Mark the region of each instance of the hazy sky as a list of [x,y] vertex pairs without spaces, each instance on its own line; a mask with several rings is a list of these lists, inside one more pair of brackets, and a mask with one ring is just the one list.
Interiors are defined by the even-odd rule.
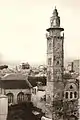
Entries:
[[53,10],[56,4],[57,10],[58,8],[59,15],[61,19],[61,26],[64,27],[64,33],[65,37],[64,42],[65,54],[65,58],[80,58],[80,0],[0,0],[0,59],[6,61],[27,61],[30,63],[46,63],[46,53],[47,41],[45,36],[46,32],[46,30],[49,26],[50,22],[50,18],[52,15]]

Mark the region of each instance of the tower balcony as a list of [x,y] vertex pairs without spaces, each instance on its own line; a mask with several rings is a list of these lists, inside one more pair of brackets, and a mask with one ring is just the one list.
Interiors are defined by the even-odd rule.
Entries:
[[48,33],[46,33],[46,38],[49,40],[51,37],[52,36]]

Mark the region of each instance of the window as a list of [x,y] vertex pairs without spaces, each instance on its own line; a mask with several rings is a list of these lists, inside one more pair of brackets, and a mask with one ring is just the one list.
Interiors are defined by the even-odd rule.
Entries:
[[54,62],[56,60],[54,55]]
[[70,98],[72,98],[73,97],[73,93],[71,91],[70,93]]
[[57,61],[57,66],[59,63],[59,61]]
[[48,65],[51,65],[51,58],[48,58]]
[[24,94],[25,93],[21,92],[17,95],[17,100],[18,104],[19,102],[23,102],[24,100]]
[[56,19],[54,19],[53,24],[55,27],[56,25]]
[[29,102],[31,101],[31,94],[26,94],[25,97],[26,99],[25,100]]
[[68,98],[68,92],[66,92],[65,97],[67,100]]
[[36,94],[36,88],[34,88],[34,94]]
[[48,80],[51,80],[51,72],[49,70],[47,73]]
[[73,89],[73,86],[71,84],[70,89]]
[[36,95],[37,91],[36,87],[35,89],[34,87],[32,90],[32,93]]
[[7,95],[8,99],[8,103],[13,103],[14,96],[13,93],[8,93]]
[[74,98],[77,98],[77,92],[74,92]]

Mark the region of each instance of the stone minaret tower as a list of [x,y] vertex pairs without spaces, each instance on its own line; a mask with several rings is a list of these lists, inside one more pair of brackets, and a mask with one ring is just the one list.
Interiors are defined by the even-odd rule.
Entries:
[[47,41],[47,81],[46,98],[46,117],[53,118],[51,119],[56,120],[63,119],[63,93],[64,89],[63,78],[63,69],[64,61],[63,63],[64,59],[64,55],[63,51],[64,52],[63,48],[64,34],[61,36],[61,32],[65,30],[64,29],[60,27],[60,16],[59,18],[58,14],[56,7],[53,12],[53,15],[50,20],[50,28],[47,29],[48,33],[47,35],[46,33]]

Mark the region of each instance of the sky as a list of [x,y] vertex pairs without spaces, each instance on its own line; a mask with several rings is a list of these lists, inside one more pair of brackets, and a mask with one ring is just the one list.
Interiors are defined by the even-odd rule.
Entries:
[[80,0],[0,0],[0,62],[4,62],[2,61],[9,62],[28,62],[32,64],[39,63],[46,63],[47,55],[46,56],[47,46],[46,33],[46,29],[50,27],[50,16],[51,18],[55,5],[57,9],[61,20],[61,27],[65,28],[64,29],[64,37],[65,35],[64,42],[64,54],[65,60],[68,59],[79,59],[80,57]]

